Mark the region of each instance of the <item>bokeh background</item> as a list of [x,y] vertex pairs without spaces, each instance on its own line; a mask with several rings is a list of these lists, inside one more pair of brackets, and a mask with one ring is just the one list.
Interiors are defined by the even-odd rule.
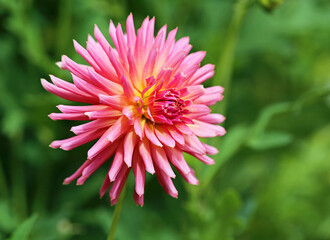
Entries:
[[214,158],[217,163],[213,166],[205,166],[197,160],[187,156],[200,180],[200,186],[189,186],[179,177],[174,180],[179,192],[179,200],[166,195],[154,176],[147,178],[145,204],[142,208],[135,205],[133,198],[133,179],[130,180],[116,239],[156,239],[221,240],[292,239],[325,240],[330,238],[330,4],[327,0],[262,0],[258,1],[240,0],[160,0],[0,0],[0,239],[64,240],[69,239],[105,239],[109,229],[114,208],[110,206],[108,195],[100,200],[98,193],[108,166],[103,166],[81,188],[74,185],[62,186],[63,179],[75,171],[85,159],[90,144],[68,152],[47,147],[51,141],[72,136],[68,129],[76,123],[67,121],[52,122],[46,115],[57,111],[55,106],[67,102],[43,90],[39,81],[51,74],[70,80],[68,73],[57,68],[55,64],[64,53],[80,63],[84,60],[74,52],[72,38],[84,45],[88,35],[93,33],[94,24],[98,25],[105,35],[108,31],[109,19],[123,24],[129,13],[133,13],[137,28],[147,15],[156,17],[156,29],[167,23],[169,30],[179,26],[178,37],[190,36],[193,51],[206,50],[207,55],[203,63],[216,64],[216,75],[205,86],[222,85],[226,88],[225,100],[212,109],[227,115],[225,126],[228,132],[224,137],[207,140],[221,150]]

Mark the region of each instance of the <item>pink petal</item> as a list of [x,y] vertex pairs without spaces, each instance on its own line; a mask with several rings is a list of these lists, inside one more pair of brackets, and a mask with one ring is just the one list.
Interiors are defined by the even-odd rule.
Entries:
[[111,186],[111,182],[107,174],[106,176],[102,186],[100,190],[100,198],[102,198],[106,192],[110,187]]
[[197,85],[202,83],[208,79],[212,77],[213,77],[214,73],[214,65],[210,64],[206,64],[198,70],[196,72],[193,76],[188,83],[190,85]]
[[139,143],[139,151],[141,158],[142,158],[145,165],[146,169],[149,173],[154,174],[155,172],[153,164],[152,155],[151,157],[151,152],[149,144],[149,141],[144,138]]
[[106,118],[120,118],[118,117],[122,116],[122,112],[121,112],[117,110],[112,109],[111,107],[107,107],[107,108],[99,110],[88,112],[83,113],[90,118],[89,119]]
[[111,142],[113,142],[121,136],[126,133],[130,126],[130,125],[126,123],[128,123],[128,119],[126,117],[122,116],[116,122],[111,128],[111,130],[107,137],[107,139]]
[[141,206],[141,208],[144,204],[144,195],[139,196],[135,191],[134,193],[134,200],[136,203],[137,204]]
[[134,149],[137,142],[137,135],[133,132],[135,131],[131,130],[126,135],[124,139],[124,160],[127,166],[130,167],[131,167],[132,162],[132,158]]
[[124,162],[124,150],[123,143],[122,140],[118,147],[116,151],[116,153],[113,161],[108,173],[109,178],[112,183],[115,179],[116,179],[117,175],[122,167]]
[[92,160],[88,166],[86,166],[82,173],[80,178],[77,181],[77,185],[82,185],[91,175],[113,155],[117,149],[118,143],[119,142],[115,142],[109,149],[106,149],[101,152],[94,158]]
[[66,113],[82,113],[96,111],[101,110],[107,108],[107,106],[105,105],[96,105],[78,106],[60,105],[57,106],[57,107],[61,112]]
[[154,132],[154,128],[153,126],[149,124],[145,124],[145,134],[146,136],[154,145],[162,147],[163,146],[160,142],[156,136]]
[[160,127],[156,126],[158,127],[155,127],[155,132],[157,137],[163,144],[172,148],[175,146],[175,142],[173,138],[172,138],[170,134],[165,128]]
[[214,113],[215,114],[209,114],[204,116],[198,117],[198,120],[208,123],[213,124],[218,124],[222,123],[225,119],[225,117],[223,115]]
[[167,129],[171,135],[174,140],[179,143],[179,144],[184,145],[185,141],[184,143],[184,138],[182,134],[174,127],[172,126],[168,126]]
[[52,113],[48,116],[53,120],[88,120],[89,118],[83,113]]
[[136,37],[134,24],[132,12],[128,17],[126,22],[127,38],[128,45],[130,49],[134,49]]
[[117,176],[116,180],[114,181],[109,194],[110,195],[111,205],[113,205],[117,202],[122,189],[130,171],[130,169],[123,166]]
[[100,129],[100,130],[93,131],[84,133],[67,139],[62,140],[58,140],[54,141],[50,144],[50,147],[55,148],[60,148],[67,151],[82,145],[86,143],[94,140],[100,137],[105,131],[104,129]]
[[178,192],[175,187],[173,183],[171,178],[158,168],[158,170],[156,167],[156,175],[157,177],[159,182],[162,186],[166,192],[167,193],[171,196],[175,198],[179,197],[178,196]]
[[182,173],[187,174],[190,172],[190,168],[184,158],[182,152],[179,148],[173,148],[173,149],[165,147],[166,148],[164,148],[168,157],[168,158],[173,165],[174,165],[176,169],[180,170]]
[[44,88],[48,91],[60,97],[70,101],[80,102],[92,104],[97,104],[98,102],[95,98],[91,97],[87,97],[79,95],[75,93],[71,92],[68,91],[58,87],[50,83],[44,79],[41,79],[41,83]]
[[226,133],[225,129],[221,126],[210,124],[197,120],[193,120],[194,124],[188,126],[190,127],[190,128],[194,133],[195,134],[200,137],[209,137],[222,136]]
[[79,169],[73,174],[69,177],[68,177],[64,180],[63,184],[69,184],[74,180],[79,177],[87,165],[88,166],[90,164],[91,160],[86,160],[80,168],[79,166]]
[[212,165],[215,164],[214,160],[206,155],[196,154],[192,154],[192,155],[204,163],[208,165]]
[[[116,122],[116,119],[104,119],[100,118],[89,122],[87,123],[72,127],[70,131],[71,131],[78,135],[86,132],[90,132],[90,131],[108,127],[112,125]],[[86,114],[85,116],[87,117]]]
[[101,32],[96,24],[94,26],[94,35],[96,39],[99,43],[103,49],[105,53],[106,52],[107,52],[110,47],[110,44],[109,43]]
[[210,155],[214,155],[218,153],[218,149],[214,147],[204,143],[201,144],[205,147],[206,150],[206,154]]
[[159,51],[156,47],[156,49],[152,49],[149,54],[148,58],[143,69],[143,73],[142,78],[145,79],[153,75],[155,63],[157,58],[158,52]]
[[[163,148],[153,145],[151,146],[150,146],[154,164],[155,165],[160,169],[168,176],[172,178],[175,178],[175,175],[170,165],[165,152]],[[157,175],[157,170],[156,173]]]
[[135,177],[135,191],[139,196],[143,196],[144,194],[145,179],[146,171],[145,166],[141,158],[138,153],[137,151],[136,153],[134,158],[133,165],[133,170]]
[[127,105],[128,105],[128,103],[126,97],[119,95],[112,96],[104,95],[100,94],[99,97],[98,95],[100,103],[106,104],[114,108],[115,109],[122,111],[123,107]]

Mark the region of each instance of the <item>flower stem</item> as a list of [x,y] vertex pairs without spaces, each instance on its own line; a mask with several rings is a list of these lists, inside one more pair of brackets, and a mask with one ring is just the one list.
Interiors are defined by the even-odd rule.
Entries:
[[126,181],[120,195],[117,203],[116,204],[115,208],[112,222],[110,230],[108,235],[107,240],[113,240],[115,239],[115,235],[117,227],[119,221],[124,200],[125,196],[125,194],[127,186],[127,181]]
[[220,84],[225,88],[225,97],[222,102],[218,106],[216,111],[222,114],[225,114],[227,105],[228,97],[230,93],[230,87],[232,78],[234,58],[235,58],[235,53],[239,32],[247,9],[249,5],[252,1],[250,0],[238,0],[234,8],[234,14],[230,24],[228,33],[224,43],[224,47],[220,55],[219,60],[217,65],[218,69],[217,71],[218,73],[214,79],[213,85]]

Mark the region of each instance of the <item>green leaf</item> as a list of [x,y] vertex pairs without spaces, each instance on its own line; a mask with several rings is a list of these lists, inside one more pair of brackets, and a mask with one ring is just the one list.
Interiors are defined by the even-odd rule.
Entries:
[[238,125],[228,130],[228,132],[221,142],[222,143],[216,146],[220,150],[219,154],[214,157],[216,164],[211,168],[205,168],[205,170],[202,177],[203,179],[202,181],[203,187],[207,188],[215,175],[216,175],[219,170],[223,165],[225,163],[232,157],[233,157],[246,141],[248,136],[249,136],[250,130],[248,126],[242,125]]
[[37,214],[35,214],[31,216],[31,217],[26,220],[19,226],[17,228],[13,233],[9,240],[28,240],[33,227],[35,222],[37,218]]
[[291,143],[294,137],[290,134],[285,132],[275,131],[277,132],[274,131],[270,132],[266,132],[259,135],[253,138],[248,142],[248,146],[253,149],[256,150],[264,150],[272,148],[281,147],[287,145]]

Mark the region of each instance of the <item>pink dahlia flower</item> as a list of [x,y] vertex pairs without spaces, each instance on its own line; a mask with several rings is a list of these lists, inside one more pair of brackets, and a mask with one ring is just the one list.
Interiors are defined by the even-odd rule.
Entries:
[[50,147],[69,150],[94,140],[98,139],[88,151],[87,159],[75,173],[64,180],[64,184],[68,184],[77,178],[77,185],[82,185],[98,168],[114,156],[109,170],[100,191],[101,198],[110,187],[111,205],[116,203],[128,175],[132,168],[135,178],[135,189],[134,198],[136,203],[142,206],[144,202],[144,189],[146,172],[156,175],[160,183],[168,194],[176,198],[178,193],[172,181],[175,176],[171,163],[189,184],[199,184],[197,179],[183,156],[183,152],[190,154],[206,164],[214,164],[214,160],[206,155],[217,154],[217,149],[200,141],[198,137],[212,137],[225,135],[224,127],[216,125],[224,121],[224,117],[219,114],[212,114],[209,107],[222,99],[223,88],[219,86],[204,88],[201,84],[214,75],[214,66],[210,64],[199,67],[205,55],[203,51],[190,54],[191,47],[188,36],[175,41],[176,29],[170,31],[166,38],[166,24],[154,37],[154,27],[155,19],[146,18],[139,29],[135,31],[132,14],[127,18],[126,27],[128,33],[124,34],[120,23],[116,28],[111,20],[109,31],[114,47],[112,47],[96,25],[94,31],[95,40],[89,35],[86,49],[74,41],[75,50],[86,60],[89,65],[78,64],[66,56],[62,57],[59,67],[71,71],[73,84],[50,75],[53,85],[42,78],[41,83],[46,90],[60,97],[71,101],[84,103],[89,105],[77,106],[57,105],[61,113],[53,113],[49,115],[52,120],[67,120],[90,121],[74,127],[70,130],[77,136],[52,142]]

